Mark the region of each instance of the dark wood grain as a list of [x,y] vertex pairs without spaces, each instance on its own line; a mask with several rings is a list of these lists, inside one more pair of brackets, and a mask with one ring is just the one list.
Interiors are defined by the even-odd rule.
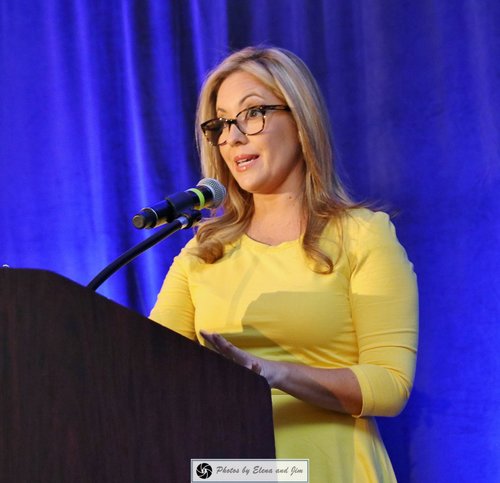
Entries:
[[265,380],[167,329],[73,282],[47,271],[0,269],[0,482],[58,482],[190,482],[190,458],[275,458],[270,392]]

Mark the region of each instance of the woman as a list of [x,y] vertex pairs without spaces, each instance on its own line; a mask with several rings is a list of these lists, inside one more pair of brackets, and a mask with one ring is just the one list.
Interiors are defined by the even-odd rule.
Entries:
[[290,52],[279,49],[247,48],[228,57],[210,73],[201,91],[198,109],[198,139],[204,175],[218,179],[229,189],[222,215],[208,219],[173,263],[151,315],[153,319],[204,345],[208,341],[218,352],[264,376],[272,389],[277,458],[310,458],[311,482],[395,481],[393,470],[372,416],[397,416],[409,397],[414,373],[417,337],[417,293],[414,272],[387,216],[356,205],[349,199],[334,169],[327,116],[318,87],[304,63]]

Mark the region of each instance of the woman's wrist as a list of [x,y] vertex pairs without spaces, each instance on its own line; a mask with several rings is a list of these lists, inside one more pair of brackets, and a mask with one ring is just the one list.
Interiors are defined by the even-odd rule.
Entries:
[[270,373],[267,379],[270,387],[278,389],[284,390],[284,386],[286,385],[286,381],[289,376],[289,364],[285,362],[278,362],[270,361]]

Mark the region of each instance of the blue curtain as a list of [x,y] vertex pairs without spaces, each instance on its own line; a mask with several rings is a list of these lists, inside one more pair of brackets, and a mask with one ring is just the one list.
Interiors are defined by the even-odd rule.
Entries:
[[[384,202],[397,215],[394,220],[400,237],[417,269],[421,298],[421,338],[415,390],[406,411],[398,418],[379,421],[400,482],[495,482],[500,480],[500,418],[496,406],[500,399],[500,335],[497,324],[500,317],[500,210],[497,196],[500,185],[500,61],[500,3],[492,0],[423,1],[387,0],[106,0],[1,0],[0,5],[0,212],[1,216],[0,265],[49,269],[85,285],[110,261],[148,235],[133,228],[130,218],[142,207],[171,193],[193,186],[200,176],[192,128],[197,95],[205,72],[231,50],[257,43],[281,46],[294,51],[308,63],[324,91],[332,118],[337,155],[354,197]],[[150,250],[111,278],[99,291],[104,295],[147,315],[172,258],[192,234],[184,230]]]

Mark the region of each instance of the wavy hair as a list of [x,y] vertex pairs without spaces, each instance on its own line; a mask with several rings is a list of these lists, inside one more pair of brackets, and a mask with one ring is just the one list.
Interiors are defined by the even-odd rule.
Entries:
[[245,72],[254,76],[284,103],[290,107],[297,129],[305,166],[303,207],[306,224],[302,241],[302,246],[307,256],[314,262],[314,270],[320,273],[332,273],[334,264],[332,259],[321,250],[319,240],[325,227],[332,218],[338,222],[347,209],[354,206],[339,178],[334,163],[329,119],[319,87],[305,63],[294,54],[284,49],[248,47],[230,55],[209,73],[202,87],[199,97],[196,122],[196,138],[204,176],[218,179],[228,189],[228,194],[222,206],[222,213],[219,217],[214,213],[199,226],[196,235],[198,245],[192,252],[208,263],[214,263],[224,255],[224,246],[239,239],[246,231],[254,211],[252,195],[241,189],[231,174],[218,149],[207,142],[199,126],[204,121],[216,117],[216,103],[218,91],[223,81],[234,72]]

